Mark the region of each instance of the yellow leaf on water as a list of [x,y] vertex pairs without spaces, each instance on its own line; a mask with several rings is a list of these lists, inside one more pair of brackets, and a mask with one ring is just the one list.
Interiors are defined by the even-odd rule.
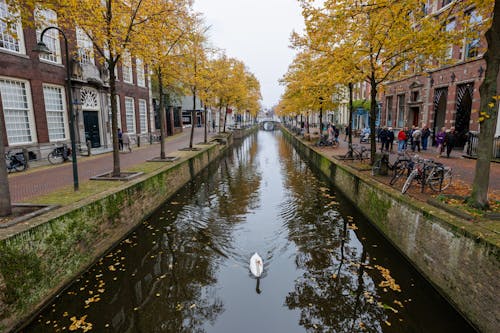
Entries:
[[116,269],[113,265],[109,265],[111,266],[108,266],[108,269],[111,271],[116,271]]
[[189,308],[191,309],[197,306],[195,305],[197,304],[192,304]]

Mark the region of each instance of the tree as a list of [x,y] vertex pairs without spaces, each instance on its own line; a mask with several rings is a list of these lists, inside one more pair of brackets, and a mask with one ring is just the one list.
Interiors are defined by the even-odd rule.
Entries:
[[331,0],[324,3],[324,7],[315,7],[313,2],[303,0],[301,3],[306,24],[306,35],[301,37],[295,36],[295,44],[306,46],[313,50],[342,63],[356,71],[370,86],[371,103],[370,112],[371,144],[371,162],[374,163],[376,148],[375,143],[375,123],[377,115],[377,91],[380,84],[396,77],[401,73],[405,65],[413,65],[412,70],[416,72],[422,72],[430,63],[423,60],[427,58],[438,58],[443,55],[445,48],[444,39],[445,33],[441,27],[441,23],[433,17],[427,16],[423,9],[419,0],[398,1],[376,0],[361,2],[354,0]]

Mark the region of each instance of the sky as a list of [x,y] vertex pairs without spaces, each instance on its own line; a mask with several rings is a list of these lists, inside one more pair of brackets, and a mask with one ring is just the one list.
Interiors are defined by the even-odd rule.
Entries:
[[277,104],[285,88],[277,82],[286,72],[293,59],[295,51],[289,48],[291,31],[302,31],[304,26],[300,8],[296,0],[195,0],[194,7],[195,11],[203,13],[206,24],[210,27],[207,33],[212,44],[220,49],[224,49],[229,57],[236,58],[244,62],[248,69],[256,76],[260,83],[262,96],[262,104],[264,108],[270,108]]

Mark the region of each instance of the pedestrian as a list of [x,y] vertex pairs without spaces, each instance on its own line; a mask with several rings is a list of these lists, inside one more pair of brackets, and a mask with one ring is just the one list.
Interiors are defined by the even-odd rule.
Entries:
[[327,131],[328,137],[327,139],[328,143],[333,143],[334,139],[334,127],[329,124],[328,123]]
[[420,152],[421,146],[420,148],[422,134],[421,130],[417,127],[414,127],[412,134],[412,150],[414,153],[417,148],[418,150],[418,152]]
[[337,146],[338,146],[339,142],[339,138],[340,132],[339,128],[336,128],[334,124],[333,128],[334,134],[334,139]]
[[446,134],[445,129],[445,127],[442,127],[440,132],[439,130],[437,134],[436,135],[436,140],[438,157],[440,157],[444,149],[445,139]]
[[413,146],[413,136],[412,138],[413,131],[415,126],[413,124],[412,128],[406,127],[406,133],[407,139],[405,147],[405,149],[410,148]]
[[431,134],[431,132],[427,125],[424,125],[422,129],[422,140],[421,142],[422,146],[422,150],[427,150],[428,140]]
[[123,132],[122,148],[123,150],[123,146],[127,147],[130,153],[132,150],[131,146],[130,137],[129,135],[126,131],[124,134]]
[[378,131],[378,138],[381,143],[380,149],[382,153],[386,147],[387,137],[388,134],[387,129],[388,128],[384,127]]
[[392,127],[389,127],[388,130],[388,132],[386,146],[386,150],[392,153],[393,149],[393,144],[395,137],[394,132]]
[[457,139],[457,135],[455,131],[455,127],[451,127],[449,131],[446,132],[445,139],[444,139],[446,147],[446,153],[448,159],[450,156],[450,154],[456,143]]
[[122,151],[123,149],[123,134],[120,128],[118,128],[118,140],[119,150]]
[[347,124],[345,127],[345,135],[344,142],[347,141],[349,134],[349,127]]
[[214,134],[215,132],[216,124],[215,123],[215,119],[213,119],[212,122],[212,127]]
[[398,142],[398,152],[401,152],[406,149],[406,143],[407,139],[406,128],[402,128],[398,133],[398,138],[397,136]]

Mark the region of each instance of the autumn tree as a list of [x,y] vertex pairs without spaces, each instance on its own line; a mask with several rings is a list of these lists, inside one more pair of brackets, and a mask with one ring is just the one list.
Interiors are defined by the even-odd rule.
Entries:
[[397,76],[405,65],[412,64],[414,72],[422,72],[429,64],[423,59],[442,56],[445,48],[440,36],[444,34],[440,22],[433,17],[426,15],[419,0],[398,1],[380,0],[373,0],[360,2],[355,0],[330,0],[325,2],[323,6],[315,6],[314,2],[303,0],[301,4],[306,25],[306,34],[302,36],[294,36],[294,45],[302,45],[333,59],[339,59],[364,77],[364,81],[369,82],[371,98],[370,117],[371,141],[371,162],[374,162],[376,149],[375,130],[377,111],[377,94],[379,85]]

